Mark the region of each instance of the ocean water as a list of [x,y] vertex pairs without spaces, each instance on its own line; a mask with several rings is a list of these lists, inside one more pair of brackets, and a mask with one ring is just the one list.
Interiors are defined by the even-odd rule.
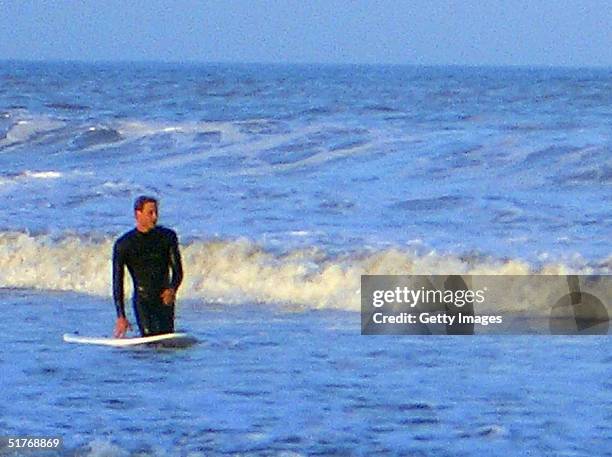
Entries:
[[[608,338],[479,337],[475,338],[360,337],[359,280],[362,274],[495,274],[564,273],[611,274],[612,71],[607,69],[562,69],[369,66],[306,66],[36,63],[1,62],[0,71],[0,299],[8,317],[1,363],[0,432],[4,435],[60,434],[66,440],[62,455],[612,455]],[[178,231],[187,276],[179,294],[179,327],[197,335],[202,343],[188,350],[117,350],[66,345],[62,333],[109,334],[115,317],[110,297],[110,254],[114,238],[133,227],[132,201],[143,192],[160,198],[160,222]]]
[[[182,302],[180,323],[201,341],[189,349],[114,348],[65,344],[58,332],[79,330],[83,334],[97,334],[110,325],[108,300],[73,293],[1,290],[0,298],[14,325],[5,327],[5,345],[1,354],[2,380],[0,428],[5,436],[58,436],[64,438],[63,450],[48,455],[107,457],[141,456],[396,456],[413,455],[434,456],[531,455],[610,456],[612,423],[609,337],[480,336],[476,337],[366,337],[359,335],[359,314],[346,311],[308,311],[289,313],[279,307],[205,305],[198,301]],[[22,455],[4,448],[0,455]]]

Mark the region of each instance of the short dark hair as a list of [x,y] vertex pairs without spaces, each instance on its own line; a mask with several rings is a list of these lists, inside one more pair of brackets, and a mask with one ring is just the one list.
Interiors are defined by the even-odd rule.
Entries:
[[144,195],[140,195],[142,196],[137,197],[134,202],[134,211],[142,211],[143,208],[146,203],[154,203],[157,209],[158,204],[158,200],[153,197],[148,196]]

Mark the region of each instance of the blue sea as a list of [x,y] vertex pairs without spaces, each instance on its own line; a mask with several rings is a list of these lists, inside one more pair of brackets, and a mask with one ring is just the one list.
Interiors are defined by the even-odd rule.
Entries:
[[[610,274],[612,270],[612,69],[377,66],[118,63],[111,64],[0,62],[0,303],[5,311],[4,342],[0,357],[0,436],[62,436],[65,447],[48,455],[106,457],[143,456],[480,456],[489,455],[612,456],[612,388],[608,337],[480,336],[472,337],[360,336],[360,277],[364,274]],[[61,334],[110,335],[114,322],[110,259],[113,241],[133,226],[132,200],[143,193],[160,199],[160,223],[178,232],[186,275],[178,297],[177,326],[199,338],[198,345],[183,349],[93,347],[64,344]],[[528,296],[523,303],[508,303],[506,310],[521,312],[530,306]],[[2,446],[0,455],[22,455]]]

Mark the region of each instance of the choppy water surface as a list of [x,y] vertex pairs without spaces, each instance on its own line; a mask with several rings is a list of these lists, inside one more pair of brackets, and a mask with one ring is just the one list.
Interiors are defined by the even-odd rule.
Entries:
[[395,246],[407,250],[416,245],[461,255],[467,252],[517,259],[566,259],[578,254],[593,262],[609,257],[612,75],[609,70],[308,66],[211,66],[39,64],[4,63],[0,67],[0,192],[9,204],[0,214],[1,230],[114,234],[130,224],[129,206],[135,194],[152,193],[162,197],[164,220],[190,239],[245,237],[252,242],[284,250],[313,245],[332,253]]
[[7,327],[5,335],[11,349],[2,351],[2,428],[4,434],[61,435],[66,443],[60,455],[392,455],[609,455],[612,439],[608,340],[602,337],[547,338],[543,337],[360,337],[358,314],[338,311],[285,312],[276,308],[204,306],[196,302],[185,303],[180,310],[180,326],[193,332],[202,342],[190,349],[118,349],[65,344],[61,340],[61,332],[77,329],[90,334],[112,325],[108,301],[72,294],[55,294],[2,290],[2,300],[15,325]]
[[[359,280],[362,274],[445,274],[610,273],[612,71],[604,70],[396,67],[22,63],[4,62],[0,66],[0,301],[5,311],[5,343],[1,352],[0,432],[4,435],[62,435],[66,443],[61,455],[121,456],[128,455],[611,455],[609,353],[607,338],[482,337],[474,338],[361,337],[359,333]],[[110,256],[113,239],[132,226],[131,201],[142,192],[161,198],[161,222],[179,233],[186,274],[179,296],[180,324],[202,342],[187,350],[133,349],[126,350],[68,345],[60,340],[64,331],[96,336],[111,332],[114,314],[110,298]]]

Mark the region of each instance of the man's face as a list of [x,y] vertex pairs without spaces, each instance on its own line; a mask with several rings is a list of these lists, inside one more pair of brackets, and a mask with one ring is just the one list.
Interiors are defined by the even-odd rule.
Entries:
[[146,202],[141,211],[135,211],[137,226],[138,229],[143,232],[147,232],[154,228],[157,222],[158,217],[156,204],[152,202]]

